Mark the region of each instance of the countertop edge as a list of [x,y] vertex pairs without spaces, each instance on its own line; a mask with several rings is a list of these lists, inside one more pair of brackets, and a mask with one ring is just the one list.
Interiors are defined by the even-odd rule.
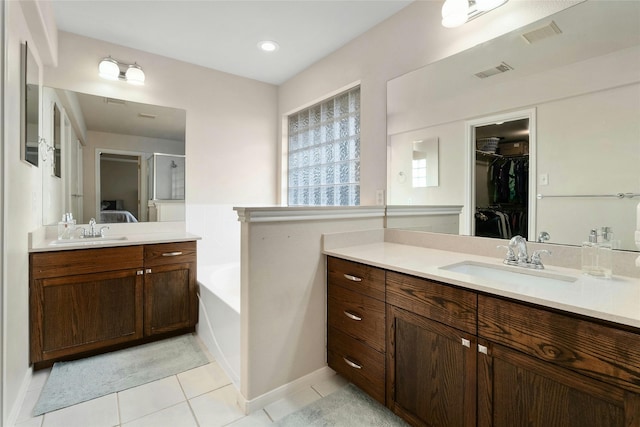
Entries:
[[145,233],[126,236],[127,240],[114,240],[102,242],[98,241],[84,242],[80,239],[74,239],[78,242],[61,244],[57,245],[51,243],[56,240],[47,240],[28,248],[29,253],[46,252],[70,250],[93,249],[112,247],[119,247],[152,244],[182,242],[201,240],[201,237],[190,233],[163,233],[159,232],[157,233]]

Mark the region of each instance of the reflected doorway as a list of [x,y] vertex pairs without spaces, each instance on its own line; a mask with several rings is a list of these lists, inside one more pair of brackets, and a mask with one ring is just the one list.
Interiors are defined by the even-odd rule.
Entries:
[[[101,152],[99,162],[99,189],[98,196],[100,219],[96,218],[100,223],[117,222],[133,222],[144,221],[147,217],[141,209],[141,182],[140,175],[141,156],[105,152]],[[118,219],[114,220],[112,215],[119,215]]]
[[497,116],[493,116],[468,122],[470,170],[469,179],[470,207],[467,219],[470,235],[482,237],[509,239],[518,234],[528,240],[534,235],[535,225],[535,183],[531,181],[535,175],[535,112],[530,110]]

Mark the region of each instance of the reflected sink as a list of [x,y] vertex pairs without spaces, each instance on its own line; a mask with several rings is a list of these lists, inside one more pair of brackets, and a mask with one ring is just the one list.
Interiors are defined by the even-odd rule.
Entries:
[[118,242],[128,240],[126,236],[105,236],[107,237],[84,238],[73,239],[55,240],[48,244],[56,246],[59,245],[96,245],[106,243],[114,242]]
[[442,267],[440,269],[503,283],[515,285],[558,285],[565,284],[569,282],[575,282],[577,278],[549,272],[542,270],[534,270],[523,267],[487,264],[473,261],[462,262]]

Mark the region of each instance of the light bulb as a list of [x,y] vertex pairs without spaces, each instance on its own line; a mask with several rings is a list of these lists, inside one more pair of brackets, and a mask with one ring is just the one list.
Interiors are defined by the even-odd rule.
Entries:
[[279,46],[276,42],[272,41],[266,40],[258,43],[258,47],[262,50],[266,52],[274,52],[278,50]]
[[117,80],[119,76],[120,72],[119,67],[116,61],[109,57],[110,58],[103,58],[99,64],[99,76],[106,79],[113,80]]
[[468,18],[468,14],[469,4],[468,0],[446,0],[442,7],[442,26],[449,28],[457,27],[464,24]]
[[126,72],[125,76],[128,83],[135,85],[144,85],[145,79],[145,75],[141,67],[136,64],[129,66]]

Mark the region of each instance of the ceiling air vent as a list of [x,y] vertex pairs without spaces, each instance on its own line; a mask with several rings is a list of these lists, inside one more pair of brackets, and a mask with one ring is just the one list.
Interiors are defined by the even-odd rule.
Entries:
[[475,76],[476,76],[480,78],[485,78],[498,74],[506,72],[514,69],[503,61],[502,63],[495,67],[476,73]]
[[550,23],[544,26],[526,33],[522,34],[522,37],[530,44],[537,42],[546,38],[561,34],[562,32],[555,22],[551,21]]

